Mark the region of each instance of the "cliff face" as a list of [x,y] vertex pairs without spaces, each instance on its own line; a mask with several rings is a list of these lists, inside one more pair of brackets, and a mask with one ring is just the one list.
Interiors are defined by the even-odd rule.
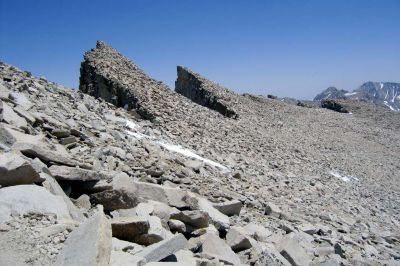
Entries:
[[93,49],[85,53],[84,60],[81,64],[80,74],[80,83],[79,90],[97,98],[101,98],[119,107],[124,107],[128,109],[136,109],[139,114],[143,117],[150,120],[154,119],[157,115],[151,105],[154,99],[159,97],[167,101],[171,93],[169,89],[164,85],[148,76],[131,61],[103,42],[98,41],[95,49]]
[[177,73],[178,77],[175,83],[175,91],[181,94],[195,102],[203,106],[207,107],[216,111],[227,117],[237,118],[238,116],[237,112],[232,108],[232,101],[239,96],[219,85],[208,80],[196,73],[195,73],[188,69],[178,65],[177,69]]

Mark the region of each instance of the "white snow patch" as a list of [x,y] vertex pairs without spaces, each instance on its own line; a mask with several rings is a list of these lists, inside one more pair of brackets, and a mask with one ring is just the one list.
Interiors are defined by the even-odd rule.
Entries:
[[158,144],[163,147],[170,151],[178,153],[184,155],[184,156],[196,159],[202,161],[207,164],[212,166],[217,167],[225,171],[226,171],[229,169],[224,166],[218,163],[208,159],[202,157],[196,154],[188,149],[184,148],[179,145],[175,145],[166,143],[159,141],[157,141]]
[[384,85],[383,83],[380,83],[380,89],[382,89]]
[[390,103],[389,105],[387,101],[384,101],[384,104],[388,107],[393,111],[398,111],[394,108],[390,105]]
[[340,179],[345,182],[358,181],[360,180],[356,177],[352,176],[348,176],[342,175],[336,171],[331,171],[330,174],[335,177]]
[[178,153],[187,157],[188,157],[202,161],[206,164],[210,165],[211,166],[219,168],[224,171],[229,171],[228,168],[218,163],[200,156],[190,150],[179,145],[171,144],[163,142],[165,141],[158,140],[154,137],[138,132],[138,130],[140,126],[131,121],[127,120],[126,121],[126,127],[130,128],[130,129],[136,131],[134,132],[129,130],[125,130],[126,133],[131,136],[135,138],[140,140],[143,139],[148,139],[152,141],[162,147],[172,152]]
[[394,102],[397,95],[397,90],[395,93],[394,90],[393,88],[393,95],[392,93],[393,97],[391,101],[392,102]]
[[357,94],[357,92],[353,92],[351,93],[346,93],[343,95],[348,96],[349,96]]
[[125,130],[126,133],[131,136],[135,137],[137,139],[153,139],[155,138],[141,133],[139,132],[134,132],[127,130]]
[[135,123],[129,120],[126,120],[126,124],[125,126],[130,129],[133,130],[137,130],[139,127],[140,126]]

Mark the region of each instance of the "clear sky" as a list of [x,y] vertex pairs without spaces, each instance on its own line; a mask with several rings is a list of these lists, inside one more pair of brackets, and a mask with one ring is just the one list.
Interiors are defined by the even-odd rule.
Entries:
[[0,60],[67,86],[77,88],[79,80],[79,67],[85,51],[94,47],[97,39],[103,40],[131,59],[153,77],[164,82],[173,88],[176,77],[176,65],[184,65],[210,79],[236,91],[287,96],[303,99],[313,98],[316,94],[330,86],[353,90],[365,81],[389,81],[400,82],[400,0],[322,0],[308,1],[292,0],[260,1],[220,0],[198,1],[192,0],[92,1],[58,0],[40,1],[0,0]]

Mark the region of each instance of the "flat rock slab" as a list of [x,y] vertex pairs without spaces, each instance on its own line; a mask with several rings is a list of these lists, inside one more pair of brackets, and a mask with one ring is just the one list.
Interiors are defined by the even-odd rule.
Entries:
[[181,208],[188,207],[188,204],[184,201],[188,193],[178,188],[172,188],[159,185],[134,181],[130,176],[116,176],[111,183],[112,188],[106,191],[96,193],[91,195],[91,200],[95,203],[103,205],[105,209],[110,211],[118,209],[124,209],[136,207],[139,202],[146,202],[149,200],[157,201],[174,207]]
[[54,177],[58,180],[79,181],[96,181],[113,178],[112,177],[111,175],[101,171],[96,171],[79,168],[74,167],[62,166],[58,165],[54,165],[49,168],[49,169],[53,177]]
[[28,124],[26,120],[22,117],[21,117],[16,113],[13,110],[8,104],[4,103],[3,102],[2,115],[2,120],[11,125],[13,125],[20,128],[26,128]]
[[282,240],[279,245],[279,250],[283,257],[289,261],[292,265],[301,266],[307,266],[309,265],[311,261],[309,257],[304,249],[299,243],[296,239],[288,235],[282,239]]
[[244,205],[238,200],[232,200],[234,201],[230,201],[214,204],[213,205],[214,207],[222,213],[228,216],[239,215],[242,207]]
[[248,249],[252,247],[251,239],[247,234],[246,230],[242,227],[238,226],[234,226],[229,229],[229,230],[226,236],[226,241],[229,246],[236,252],[237,252]]
[[37,145],[28,143],[24,143],[20,142],[22,143],[15,143],[12,148],[20,151],[25,155],[29,157],[34,158],[36,157],[45,162],[52,162],[64,165],[75,166],[77,163],[67,156],[58,152],[59,151],[52,150],[47,147],[46,147],[44,143],[42,144]]
[[145,259],[142,258],[135,255],[130,255],[132,254],[122,251],[118,251],[112,250],[110,259],[109,266],[141,266],[146,264]]
[[0,186],[8,186],[26,184],[30,184],[41,178],[35,170],[29,162],[20,156],[16,154],[12,153],[2,153],[0,156]]
[[11,214],[16,214],[21,215],[29,213],[38,213],[43,214],[48,213],[52,213],[56,214],[58,219],[71,219],[68,208],[66,204],[61,196],[56,196],[52,194],[44,188],[36,185],[20,185],[16,186],[8,187],[0,189],[0,223],[8,220],[11,218]]
[[207,234],[203,243],[201,247],[201,252],[208,256],[214,257],[223,262],[229,263],[235,265],[237,265],[241,263],[239,257],[234,253],[230,247],[224,240],[213,234]]
[[28,143],[33,145],[37,145],[42,144],[45,138],[44,135],[40,134],[41,135],[31,135],[23,133],[12,128],[9,125],[1,123],[0,126],[0,143],[11,148],[14,145],[18,146],[18,143]]
[[174,219],[181,221],[190,226],[197,229],[197,228],[201,228],[208,227],[209,221],[209,216],[207,212],[196,210],[192,211],[183,211],[171,215],[171,218]]
[[268,229],[260,225],[258,225],[254,223],[250,223],[245,226],[244,227],[244,228],[249,236],[253,237],[254,239],[258,241],[267,242],[268,238],[268,237],[272,235],[272,232],[268,230]]
[[217,229],[226,229],[230,227],[230,222],[229,217],[219,211],[215,208],[214,207],[211,202],[210,202],[206,199],[199,197],[195,196],[196,200],[197,198],[197,203],[195,204],[198,209],[203,211],[207,213],[213,222]]
[[148,233],[150,227],[149,223],[145,217],[141,217],[135,216],[137,217],[119,217],[111,220],[112,232],[113,237],[115,237],[119,239],[124,240],[135,242],[137,238],[141,235]]
[[139,244],[148,246],[166,239],[173,237],[173,235],[170,231],[165,229],[162,225],[161,219],[159,217],[153,216],[148,216],[147,220],[149,224],[149,229],[147,233],[139,236],[135,242]]
[[92,216],[71,233],[65,243],[64,247],[59,254],[54,265],[74,266],[78,265],[97,266],[97,265],[104,266],[110,265],[109,264],[111,252],[112,236],[110,223],[107,219],[101,209]]
[[172,237],[173,238],[166,239],[154,244],[147,247],[141,251],[135,254],[136,256],[144,258],[147,262],[157,262],[170,255],[186,247],[187,242],[186,238],[181,234],[179,234]]

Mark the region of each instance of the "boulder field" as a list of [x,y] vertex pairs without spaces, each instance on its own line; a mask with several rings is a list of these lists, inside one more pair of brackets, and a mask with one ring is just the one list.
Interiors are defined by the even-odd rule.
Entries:
[[175,91],[149,76],[131,61],[106,43],[98,41],[96,47],[85,53],[81,66],[79,90],[70,89],[7,64],[0,62],[0,265],[197,265],[400,265],[400,114],[364,103],[353,102],[345,106],[347,114],[321,108],[298,106],[267,97],[236,93],[184,67],[178,66]]

